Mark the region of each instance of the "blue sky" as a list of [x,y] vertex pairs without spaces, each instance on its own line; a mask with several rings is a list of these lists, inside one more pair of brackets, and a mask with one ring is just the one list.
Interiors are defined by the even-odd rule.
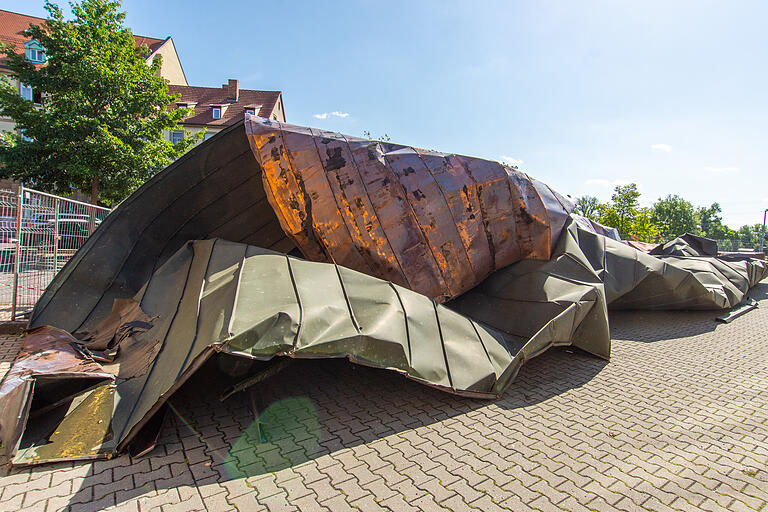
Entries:
[[[388,133],[395,142],[488,158],[521,161],[518,167],[567,195],[591,194],[607,200],[615,183],[638,182],[645,205],[666,194],[679,194],[699,206],[719,202],[731,227],[762,222],[762,210],[768,207],[768,34],[768,2],[645,1],[641,2],[457,1],[374,1],[295,2],[267,0],[215,2],[126,0],[127,24],[139,35],[174,38],[190,85],[219,86],[229,78],[238,78],[243,88],[283,90],[287,121],[360,136],[367,129],[375,136]],[[43,16],[42,2],[4,0],[3,8]]]

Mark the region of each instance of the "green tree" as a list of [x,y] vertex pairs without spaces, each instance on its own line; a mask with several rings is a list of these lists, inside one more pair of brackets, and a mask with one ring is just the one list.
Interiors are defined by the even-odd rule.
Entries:
[[653,241],[659,234],[658,226],[653,222],[651,209],[639,207],[639,200],[640,194],[635,183],[615,187],[610,203],[598,205],[599,216],[598,221],[602,224],[616,228],[624,239],[633,239],[645,241]]
[[686,233],[696,233],[698,220],[695,209],[691,203],[676,195],[668,195],[666,198],[660,199],[653,205],[653,209],[651,215],[651,221],[658,227],[659,233],[664,239],[668,240],[682,235]]
[[[753,225],[744,225],[737,231],[739,240],[741,247],[758,249],[759,247],[761,239],[761,233],[763,230],[763,224],[755,224]],[[763,238],[764,242],[768,242],[768,229],[766,229]]]
[[598,198],[593,196],[586,195],[576,199],[573,212],[584,217],[597,221],[599,217],[599,212],[600,202]]
[[654,241],[659,235],[659,227],[653,220],[653,210],[650,208],[640,208],[634,218],[633,221],[630,235],[634,239],[646,242]]
[[713,203],[709,208],[701,207],[697,209],[697,214],[703,235],[709,238],[717,240],[734,240],[738,239],[738,233],[722,223],[722,219],[721,215],[722,211],[719,203]]
[[59,6],[49,2],[44,3],[48,16],[43,26],[31,25],[25,34],[45,47],[46,64],[42,66],[29,62],[11,46],[1,45],[0,53],[5,55],[12,76],[31,87],[40,105],[23,98],[6,82],[0,89],[0,114],[13,118],[19,131],[0,144],[1,175],[33,183],[37,187],[54,192],[68,194],[75,188],[91,192],[91,200],[119,201],[159,170],[185,152],[198,137],[188,137],[175,145],[163,138],[163,130],[178,128],[179,122],[190,112],[186,109],[169,110],[166,106],[176,99],[168,94],[167,82],[159,76],[160,58],[147,65],[148,47],[136,47],[132,33],[124,24],[125,13],[119,11],[120,2],[107,0],[83,0],[71,4],[73,20],[65,20]]
[[632,235],[632,227],[638,212],[640,194],[635,183],[625,185],[620,185],[615,187],[610,203],[600,207],[600,215],[599,222],[606,225],[615,227],[623,237]]

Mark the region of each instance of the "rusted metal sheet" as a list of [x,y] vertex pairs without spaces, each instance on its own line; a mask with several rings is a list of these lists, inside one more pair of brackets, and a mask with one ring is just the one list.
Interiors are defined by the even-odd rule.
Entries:
[[[43,326],[30,331],[23,340],[21,350],[0,386],[0,435],[4,455],[10,458],[14,455],[21,440],[21,435],[30,416],[42,415],[64,405],[77,396],[97,386],[112,382],[114,378],[95,362],[82,356],[74,347],[76,340],[67,331],[48,326]],[[33,410],[33,394],[44,385],[46,389],[35,402]]]
[[285,231],[309,259],[336,263],[407,287],[442,302],[457,296],[478,284],[493,271],[522,259],[549,259],[571,208],[570,203],[545,185],[514,169],[497,162],[345,136],[340,134],[247,116],[245,125],[251,147],[263,171],[262,178],[267,197]]

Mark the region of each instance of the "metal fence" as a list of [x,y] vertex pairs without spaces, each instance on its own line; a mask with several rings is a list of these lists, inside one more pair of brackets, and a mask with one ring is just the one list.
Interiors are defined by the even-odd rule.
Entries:
[[26,188],[20,187],[18,192],[0,191],[0,318],[14,320],[31,310],[53,277],[80,247],[111,210],[81,202]]
[[717,244],[719,252],[736,252],[743,248],[748,249],[754,249],[751,244],[744,244],[739,240],[723,240],[719,239],[715,240]]
[[[743,240],[723,240],[717,239],[716,242],[718,247],[718,251],[723,252],[753,251],[758,252],[760,251],[760,239],[746,242]],[[768,245],[768,240],[766,240],[766,245]]]

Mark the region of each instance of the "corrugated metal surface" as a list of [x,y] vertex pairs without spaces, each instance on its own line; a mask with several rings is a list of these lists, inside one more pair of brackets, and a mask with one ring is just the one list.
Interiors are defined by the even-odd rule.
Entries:
[[247,116],[245,126],[252,149],[263,171],[264,188],[282,226],[310,260],[331,262],[391,281],[442,302],[457,296],[479,283],[495,270],[525,258],[548,260],[566,219],[571,205],[546,185],[498,162],[361,139],[330,132]]

